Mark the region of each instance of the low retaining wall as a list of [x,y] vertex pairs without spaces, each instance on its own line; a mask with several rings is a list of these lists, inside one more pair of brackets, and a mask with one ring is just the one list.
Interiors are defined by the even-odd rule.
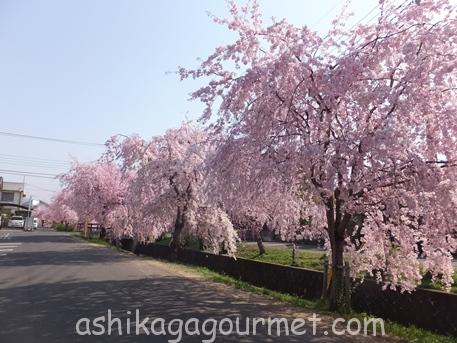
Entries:
[[222,255],[216,255],[189,250],[183,250],[177,258],[181,261],[206,267],[214,271],[219,272],[250,283],[254,285],[285,293],[293,294],[311,299],[320,297],[322,289],[323,278],[323,274],[316,271],[299,268],[290,267],[240,258],[236,259]]
[[[457,336],[457,295],[429,290],[419,289],[410,294],[391,291],[383,291],[381,287],[373,281],[367,280],[355,288],[352,297],[352,305],[355,310],[394,321],[406,325],[412,325],[446,335]],[[322,290],[323,272],[262,262],[240,258],[234,259],[224,255],[218,255],[192,250],[184,249],[174,258],[182,262],[205,267],[211,270],[228,275],[260,287],[313,299],[320,298]],[[138,254],[158,258],[168,259],[173,255],[173,251],[167,246],[156,244],[136,244],[132,239],[123,239],[121,243],[123,248]]]
[[[320,297],[322,289],[323,274],[317,271],[303,269],[256,261],[240,258],[236,259],[223,255],[217,255],[191,250],[185,249],[180,251],[176,260],[198,266],[202,266],[214,271],[225,274],[250,283],[256,286],[263,287],[290,294],[294,294],[312,299]],[[138,254],[159,258],[170,258],[173,252],[168,246],[156,244],[147,244],[149,245],[138,244],[134,250],[132,240],[123,240],[122,245],[126,250],[133,251]]]
[[411,293],[401,293],[397,291],[387,290],[382,290],[381,286],[374,281],[368,280],[356,287],[352,295],[352,305],[354,310],[371,314],[381,318],[388,319],[406,325],[411,325],[446,335],[457,336],[457,295],[438,291],[422,289],[417,289]]

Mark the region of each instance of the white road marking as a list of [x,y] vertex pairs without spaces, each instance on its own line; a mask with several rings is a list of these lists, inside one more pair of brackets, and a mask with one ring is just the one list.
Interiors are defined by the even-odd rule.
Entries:
[[[5,256],[8,254],[4,252],[10,252],[19,247],[23,243],[19,243],[7,242],[9,243],[3,242],[5,243],[0,243],[0,256]],[[6,237],[9,241],[10,238],[8,233],[6,236]],[[4,239],[5,237],[4,235],[4,237],[0,237],[0,239]]]

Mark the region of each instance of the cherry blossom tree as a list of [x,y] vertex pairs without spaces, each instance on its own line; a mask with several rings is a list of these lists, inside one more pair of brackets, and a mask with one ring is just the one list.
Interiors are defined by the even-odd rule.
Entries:
[[154,227],[162,233],[173,227],[173,237],[171,245],[174,249],[180,249],[188,237],[197,237],[202,239],[204,246],[214,252],[222,250],[232,255],[236,248],[237,235],[224,211],[216,205],[209,202],[205,190],[210,180],[205,177],[205,165],[207,156],[212,151],[205,132],[189,123],[184,123],[180,128],[168,130],[163,136],[153,138],[150,145],[152,158],[138,172],[137,181],[140,187],[149,187],[148,193],[153,194],[150,200],[144,202],[145,209],[154,215]]
[[63,187],[63,192],[66,193],[66,202],[71,209],[76,213],[80,221],[85,223],[85,231],[87,231],[87,222],[94,221],[104,226],[113,227],[115,235],[120,236],[129,228],[118,223],[125,214],[124,201],[126,189],[126,179],[121,177],[122,175],[115,164],[98,162],[85,164],[76,162],[72,167],[69,172],[61,176],[61,180]]
[[117,216],[116,220],[112,219],[112,225],[117,232],[127,231],[133,238],[143,242],[156,239],[157,235],[151,234],[154,230],[151,224],[153,219],[152,213],[143,211],[143,204],[154,195],[148,191],[147,187],[143,187],[136,181],[137,173],[151,157],[150,143],[135,133],[129,136],[123,135],[112,136],[106,143],[106,150],[100,159],[100,163],[116,164],[120,172],[125,184],[124,196],[122,206],[118,206],[116,212],[112,214],[112,217]]
[[43,206],[36,209],[34,215],[42,220],[44,220],[50,223],[62,223],[66,225],[71,224],[76,224],[78,220],[77,213],[70,208],[68,201],[68,193],[60,191],[53,198],[48,207]]
[[101,162],[108,163],[116,163],[122,172],[135,172],[145,163],[151,158],[152,149],[150,149],[151,143],[141,137],[137,134],[133,134],[129,136],[125,135],[116,135],[111,137],[105,144],[106,150],[100,159]]
[[[348,254],[354,275],[372,274],[387,287],[410,291],[421,281],[421,268],[426,268],[448,288],[452,281],[451,252],[457,248],[455,232],[457,225],[455,188],[456,170],[457,104],[456,100],[457,22],[455,9],[448,0],[405,1],[400,7],[386,0],[379,3],[379,14],[375,22],[360,23],[351,28],[344,27],[348,17],[344,11],[334,20],[328,35],[322,36],[306,27],[296,27],[283,20],[264,26],[257,3],[251,2],[240,10],[233,1],[229,2],[231,15],[229,19],[213,18],[218,23],[224,25],[239,36],[232,44],[219,47],[195,70],[180,69],[181,78],[204,78],[206,84],[192,95],[194,99],[200,99],[207,106],[202,118],[216,134],[223,132],[228,137],[226,151],[232,150],[232,154],[220,154],[220,159],[235,159],[240,163],[224,164],[240,177],[247,177],[243,185],[247,199],[257,198],[259,192],[271,190],[271,184],[291,188],[300,200],[285,199],[281,202],[304,201],[312,222],[325,230],[331,253],[332,275],[330,294],[331,307],[340,310],[347,308],[344,293],[343,271],[344,253]],[[281,205],[291,220],[277,220],[277,227],[284,232],[296,232],[297,210],[295,206]],[[417,241],[421,240],[427,259],[423,267],[417,260]],[[255,181],[264,175],[273,180],[261,190]],[[256,216],[277,216],[267,205],[264,212]],[[235,178],[231,178],[225,189],[230,193]],[[256,171],[253,175],[245,175],[245,171]]]
[[237,235],[225,211],[210,201],[205,190],[214,180],[207,177],[205,173],[207,157],[213,150],[204,131],[188,123],[184,123],[180,128],[168,130],[163,136],[155,136],[148,142],[136,136],[124,137],[123,139],[113,138],[108,145],[107,159],[118,160],[122,170],[130,171],[134,173],[129,186],[130,201],[128,202],[133,214],[131,218],[135,236],[142,240],[155,240],[170,232],[172,236],[171,245],[176,251],[183,247],[187,239],[194,237],[201,239],[204,247],[214,252],[224,251],[233,255],[236,248]]
[[212,178],[221,181],[213,183],[209,190],[214,201],[222,203],[229,214],[232,221],[239,228],[256,238],[260,253],[265,253],[261,240],[261,232],[267,230],[278,235],[284,240],[293,242],[304,239],[322,239],[325,233],[320,224],[324,218],[317,218],[318,212],[312,201],[301,196],[300,183],[293,179],[285,180],[293,174],[286,174],[278,170],[276,163],[272,163],[268,166],[264,165],[265,161],[260,151],[250,150],[253,146],[248,144],[244,138],[229,138],[223,144],[217,143],[218,147],[208,167]]

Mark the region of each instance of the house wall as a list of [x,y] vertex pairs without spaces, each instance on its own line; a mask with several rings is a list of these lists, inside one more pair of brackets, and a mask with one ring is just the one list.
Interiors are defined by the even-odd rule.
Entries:
[[[0,182],[0,205],[6,203],[12,204],[21,205],[24,197],[24,183],[12,182]],[[1,206],[0,209],[3,213],[9,213],[14,214],[19,209],[13,206]],[[13,197],[12,201],[2,201],[2,196],[1,196],[3,192],[9,193],[13,193]]]
[[[17,191],[2,190],[1,192],[0,190],[0,203],[9,202],[7,203],[21,204],[22,197],[22,193]],[[11,201],[2,201],[3,197],[2,194],[5,193],[13,193],[13,200]]]

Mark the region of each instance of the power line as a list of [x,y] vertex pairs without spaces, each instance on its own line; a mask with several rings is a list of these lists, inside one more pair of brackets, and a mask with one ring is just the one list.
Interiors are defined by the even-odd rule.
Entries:
[[338,7],[342,4],[344,0],[340,0],[326,12],[325,12],[323,16],[322,16],[315,22],[311,25],[315,26],[321,22],[321,21],[327,17]]
[[[410,0],[405,0],[399,5],[397,5],[396,10],[399,11],[406,3],[410,2],[411,5],[412,3],[412,1]],[[376,13],[375,15],[368,20],[365,24],[369,24],[370,23],[379,16],[380,13]],[[386,20],[389,18],[392,13],[392,11],[385,16]],[[395,20],[395,17],[392,17],[391,19],[391,23],[394,18]],[[402,12],[405,8],[406,9],[407,5],[403,10],[401,10]]]
[[35,167],[40,168],[45,168],[49,169],[50,168],[67,169],[71,167],[71,164],[58,163],[54,162],[43,162],[30,160],[12,159],[8,158],[4,158],[0,156],[0,165],[2,164],[15,165],[19,165]]
[[73,162],[69,160],[63,160],[47,159],[35,157],[27,156],[16,155],[6,154],[0,154],[0,158],[3,157],[11,159],[18,159],[33,160],[47,162],[59,163],[70,164]]
[[41,178],[54,179],[56,179],[58,176],[59,175],[47,173],[31,172],[14,170],[0,169],[0,173],[13,175],[24,176]]
[[54,160],[49,160],[31,157],[23,157],[12,155],[0,154],[0,167],[8,166],[12,166],[31,167],[40,169],[67,170],[71,167],[71,162],[62,161]]
[[[377,9],[381,8],[379,7],[381,6],[377,5],[374,7],[360,19],[348,29],[352,30],[360,24],[371,14]],[[375,19],[382,13],[378,13],[378,12],[364,23],[366,25],[370,23]],[[405,0],[399,5],[397,5],[396,10],[400,10],[407,2],[412,0]],[[338,44],[344,41],[345,39],[346,38],[341,38],[335,42]],[[386,20],[389,18],[392,13],[393,12],[390,12],[385,16]],[[395,18],[395,16],[391,18],[388,20],[392,23]],[[359,38],[356,42],[356,43],[360,42],[361,38],[359,36]]]
[[48,137],[37,136],[21,134],[9,132],[0,131],[0,135],[5,136],[21,138],[33,139],[38,140],[55,142],[62,143],[78,145],[91,146],[103,146],[105,145],[101,143],[89,142],[70,140],[56,138]]
[[47,192],[54,193],[58,191],[56,190],[54,190],[43,188],[39,186],[29,183],[24,183],[28,186],[30,186],[39,190]]
[[56,172],[62,172],[66,171],[70,168],[69,167],[54,165],[47,165],[32,163],[21,162],[15,161],[5,161],[1,159],[0,160],[0,165],[1,167],[26,168],[24,169],[30,168],[42,171],[47,171],[45,170]]
[[[66,160],[48,159],[26,156],[16,155],[4,154],[0,154],[0,161],[11,162],[20,162],[31,163],[41,165],[61,166],[66,168],[70,167],[79,160],[73,159],[75,160]],[[85,161],[80,161],[83,163],[93,163],[97,160],[87,160]]]
[[61,162],[53,161],[39,160],[23,158],[15,157],[5,157],[1,155],[0,156],[0,160],[3,161],[13,162],[18,163],[22,162],[26,163],[30,163],[42,165],[62,166],[66,166],[67,167],[72,165],[72,163],[70,162]]

